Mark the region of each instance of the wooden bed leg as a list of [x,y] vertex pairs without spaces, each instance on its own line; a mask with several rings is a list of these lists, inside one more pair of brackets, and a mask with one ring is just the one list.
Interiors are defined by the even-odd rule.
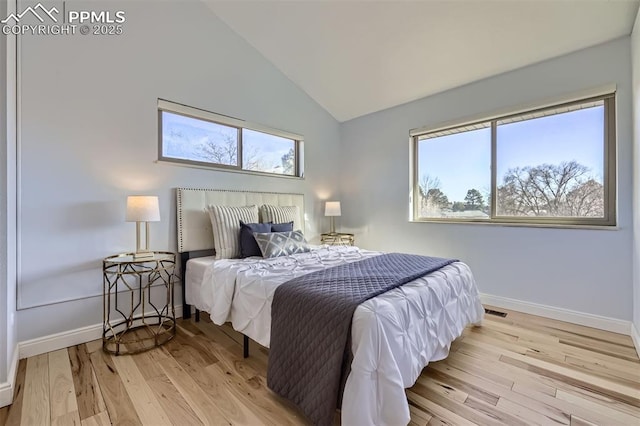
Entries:
[[248,358],[249,356],[249,338],[245,335],[243,335],[243,356],[244,358]]
[[200,321],[200,310],[196,308],[195,315],[195,321],[198,322]]

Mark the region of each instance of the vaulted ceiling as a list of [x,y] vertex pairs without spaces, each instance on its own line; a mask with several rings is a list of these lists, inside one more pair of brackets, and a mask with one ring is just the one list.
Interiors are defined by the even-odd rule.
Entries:
[[343,121],[404,103],[468,83],[630,34],[638,8],[638,0],[518,0],[336,1],[228,1],[204,0],[219,17],[337,119]]

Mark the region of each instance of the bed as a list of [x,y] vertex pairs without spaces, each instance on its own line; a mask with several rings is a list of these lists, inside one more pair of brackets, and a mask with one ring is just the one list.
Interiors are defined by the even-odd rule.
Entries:
[[[480,324],[484,312],[473,276],[467,265],[461,262],[454,262],[432,273],[366,301],[355,309],[351,327],[351,349],[353,357],[342,395],[342,425],[388,425],[407,424],[410,420],[408,404],[404,389],[412,386],[426,364],[447,357],[451,342],[460,335],[467,324]],[[208,312],[213,322],[220,325],[229,321],[235,329],[265,347],[270,347],[271,303],[276,288],[293,277],[333,266],[375,257],[381,254],[348,246],[319,246],[308,252],[278,258],[216,259],[210,255],[213,244],[211,224],[205,209],[210,204],[236,206],[270,204],[282,206],[299,206],[300,216],[294,220],[296,228],[304,230],[304,196],[297,194],[247,192],[178,188],[177,193],[178,248],[185,268],[183,287],[183,315],[188,318],[191,304],[199,310]]]

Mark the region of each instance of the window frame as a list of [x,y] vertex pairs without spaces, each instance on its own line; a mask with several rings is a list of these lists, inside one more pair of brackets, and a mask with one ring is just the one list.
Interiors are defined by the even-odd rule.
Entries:
[[[544,106],[521,108],[515,112],[496,114],[480,118],[452,123],[437,127],[417,129],[410,131],[410,183],[411,187],[410,202],[410,222],[466,223],[473,223],[524,226],[599,228],[617,227],[617,169],[616,152],[617,148],[616,131],[616,102],[615,89],[591,96],[578,98],[568,101],[544,104]],[[498,122],[505,119],[587,103],[603,100],[604,111],[603,152],[603,186],[604,216],[599,218],[593,217],[580,217],[502,216],[497,214],[497,134]],[[491,193],[489,218],[432,218],[419,216],[419,196],[418,150],[420,136],[477,125],[490,123],[491,133]]]
[[[158,128],[158,161],[199,168],[240,173],[292,179],[304,179],[304,172],[303,149],[304,139],[301,135],[273,128],[205,110],[158,98],[157,106]],[[182,159],[163,155],[163,112],[165,112],[236,129],[237,133],[237,144],[236,165],[231,165],[202,161]],[[290,175],[263,171],[253,170],[243,168],[243,133],[244,129],[282,138],[288,139],[294,142],[294,174]]]

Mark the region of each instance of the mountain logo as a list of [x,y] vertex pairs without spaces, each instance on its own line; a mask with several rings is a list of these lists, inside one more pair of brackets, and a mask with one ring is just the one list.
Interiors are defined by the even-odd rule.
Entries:
[[19,23],[22,18],[29,13],[36,17],[41,23],[44,23],[44,18],[40,15],[45,15],[49,17],[52,21],[58,23],[57,19],[52,13],[59,14],[58,8],[54,7],[48,10],[39,2],[36,6],[32,7],[30,6],[28,7],[20,13],[16,14],[12,13],[5,19],[0,21],[3,24],[7,24],[9,20],[14,19],[15,23]]

